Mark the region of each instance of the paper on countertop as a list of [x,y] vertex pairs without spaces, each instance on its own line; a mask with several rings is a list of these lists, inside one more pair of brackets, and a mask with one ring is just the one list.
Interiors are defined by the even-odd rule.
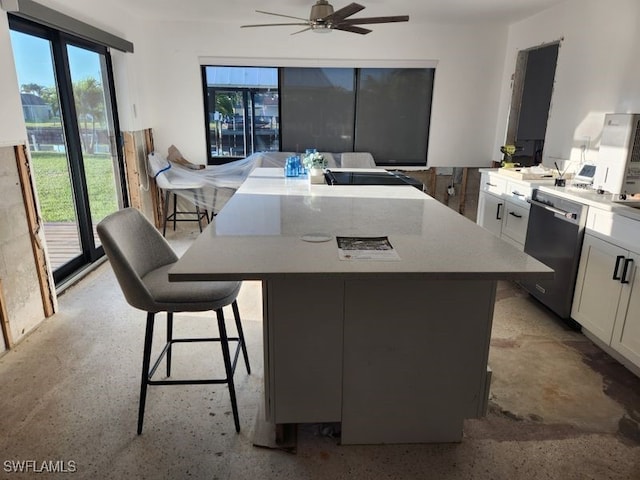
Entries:
[[338,245],[339,260],[367,260],[390,261],[399,261],[400,257],[389,241],[388,237],[341,237],[336,237]]

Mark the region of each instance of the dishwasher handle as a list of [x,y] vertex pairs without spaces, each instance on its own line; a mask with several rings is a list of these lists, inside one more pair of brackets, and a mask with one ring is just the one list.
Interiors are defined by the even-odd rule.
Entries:
[[559,209],[543,203],[532,199],[528,199],[528,202],[532,205],[534,205],[544,209],[562,217],[568,220],[577,220],[577,214],[573,212],[568,212],[564,210]]

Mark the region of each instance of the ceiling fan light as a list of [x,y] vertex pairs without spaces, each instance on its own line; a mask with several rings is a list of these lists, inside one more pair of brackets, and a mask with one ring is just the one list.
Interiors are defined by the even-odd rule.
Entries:
[[311,28],[313,32],[318,33],[330,33],[332,30],[331,26],[327,24],[316,24],[311,26]]

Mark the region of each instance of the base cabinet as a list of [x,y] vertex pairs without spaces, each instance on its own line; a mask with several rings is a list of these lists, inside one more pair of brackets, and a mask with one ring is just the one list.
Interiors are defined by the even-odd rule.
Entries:
[[478,204],[478,211],[476,223],[523,251],[528,223],[529,205],[526,201],[530,196],[535,184],[528,182],[521,182],[506,178],[500,174],[489,172],[482,172]]
[[572,317],[594,336],[636,365],[640,367],[640,276],[637,271],[640,255],[586,233],[583,245],[572,309]]
[[614,329],[612,341],[613,347],[637,366],[640,367],[640,275],[638,271],[640,262],[640,255],[634,253],[630,253],[627,259],[631,261],[626,278],[629,283],[625,283],[623,287]]
[[[490,376],[487,366],[496,289],[496,280],[397,279],[393,281],[372,279],[315,278],[286,275],[265,281],[265,396],[267,420],[275,424],[341,422],[341,444],[431,443],[458,442],[462,440],[464,419],[482,417],[487,407]],[[312,301],[318,292],[323,294],[317,302]]]

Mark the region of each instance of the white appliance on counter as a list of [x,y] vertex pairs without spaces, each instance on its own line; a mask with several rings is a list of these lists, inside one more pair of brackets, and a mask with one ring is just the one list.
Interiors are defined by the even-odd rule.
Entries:
[[614,194],[631,194],[640,193],[640,114],[606,114],[600,145],[593,186]]

